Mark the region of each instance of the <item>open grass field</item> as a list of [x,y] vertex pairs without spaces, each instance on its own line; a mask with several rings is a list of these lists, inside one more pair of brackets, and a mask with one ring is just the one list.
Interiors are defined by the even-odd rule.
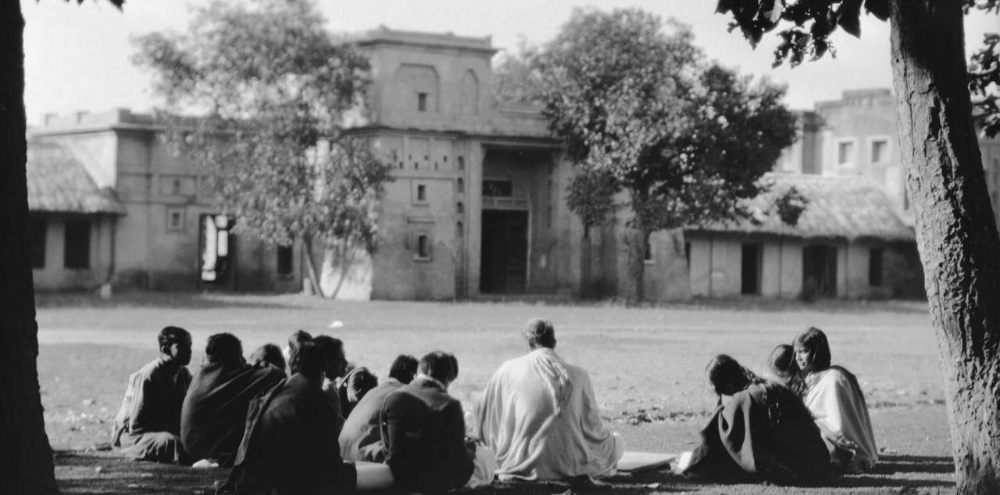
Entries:
[[[702,370],[712,354],[726,352],[761,373],[770,350],[810,325],[822,328],[830,337],[834,361],[856,373],[867,396],[878,441],[886,460],[875,474],[840,478],[834,486],[801,489],[808,493],[939,493],[953,488],[944,395],[934,335],[923,303],[822,302],[810,305],[754,300],[720,301],[645,308],[624,308],[616,305],[478,302],[442,303],[388,302],[355,303],[322,301],[297,295],[265,296],[141,294],[117,296],[105,302],[88,296],[40,295],[38,303],[40,352],[39,367],[47,430],[53,447],[59,451],[57,476],[65,493],[207,493],[226,473],[121,462],[105,452],[83,452],[104,444],[129,374],[156,356],[155,334],[165,324],[189,328],[196,344],[191,368],[196,370],[207,336],[224,330],[242,338],[246,352],[265,342],[283,343],[294,329],[330,334],[345,341],[348,358],[384,376],[392,359],[399,353],[419,355],[436,348],[454,353],[460,361],[460,376],[452,387],[453,394],[468,402],[502,361],[526,352],[519,330],[530,317],[545,317],[555,322],[559,353],[590,371],[606,420],[625,437],[627,449],[675,452],[691,449],[714,401]],[[572,487],[573,491],[628,493],[785,493],[783,486],[698,484],[662,472],[616,482],[610,487]],[[554,493],[567,487],[502,486],[495,490],[510,493]],[[337,319],[345,325],[339,329],[326,328]]]

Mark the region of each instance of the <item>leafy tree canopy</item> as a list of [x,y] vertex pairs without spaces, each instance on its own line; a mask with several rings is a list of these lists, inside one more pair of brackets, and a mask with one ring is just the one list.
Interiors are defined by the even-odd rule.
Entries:
[[[739,29],[747,40],[755,47],[765,33],[776,30],[781,41],[774,53],[774,67],[787,62],[794,67],[807,59],[816,60],[828,54],[837,55],[829,37],[839,28],[856,37],[861,37],[860,18],[863,10],[883,21],[887,20],[890,12],[890,0],[718,0],[717,12],[732,15],[731,29]],[[970,61],[969,88],[974,98],[976,116],[985,133],[992,137],[1000,134],[1000,53],[1000,35],[988,32],[982,41],[982,46],[973,53]],[[973,9],[995,14],[1000,13],[1000,0],[961,0],[966,12]]]
[[[171,142],[214,173],[216,187],[228,212],[237,216],[239,228],[265,240],[285,245],[302,238],[311,249],[311,240],[339,241],[374,250],[377,230],[377,205],[389,176],[389,166],[372,155],[367,143],[342,134],[345,113],[361,107],[370,78],[368,61],[350,44],[334,42],[324,28],[324,20],[310,1],[254,0],[240,3],[215,1],[197,10],[187,35],[153,33],[138,38],[135,62],[151,69],[155,76],[154,90],[166,100]],[[202,113],[198,118],[179,118],[181,111]]]

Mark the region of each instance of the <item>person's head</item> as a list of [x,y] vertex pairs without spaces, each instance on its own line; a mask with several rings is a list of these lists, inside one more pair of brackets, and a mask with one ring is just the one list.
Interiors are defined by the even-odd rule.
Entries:
[[286,367],[286,363],[282,351],[276,344],[265,344],[254,350],[250,357],[250,363],[256,367],[263,367],[267,366],[276,368],[284,372]]
[[544,348],[554,349],[556,345],[556,341],[553,324],[546,320],[536,318],[529,321],[526,325],[523,331],[523,335],[527,343],[531,349]]
[[357,367],[350,372],[346,379],[346,396],[349,403],[356,404],[372,389],[378,385],[378,378],[365,367]]
[[182,328],[173,326],[167,326],[160,331],[158,338],[159,351],[165,360],[184,366],[190,363],[192,351],[192,341],[189,332]]
[[300,344],[291,358],[290,367],[292,374],[300,374],[304,376],[309,380],[317,384],[321,384],[324,376],[327,364],[325,355],[322,349],[312,341],[305,341]]
[[781,344],[774,349],[768,359],[768,365],[772,373],[778,378],[786,383],[794,377],[798,372],[798,367],[795,360],[794,349],[792,345],[785,344]]
[[419,362],[419,372],[444,384],[446,387],[457,378],[459,371],[457,359],[453,355],[439,351],[434,351],[422,357]]
[[389,377],[395,379],[404,384],[410,383],[417,373],[418,366],[418,362],[415,357],[408,355],[399,355],[390,366]]
[[205,352],[205,357],[208,362],[213,364],[230,365],[239,365],[244,363],[242,344],[240,340],[235,336],[229,333],[219,333],[210,336],[207,341]]
[[793,343],[796,364],[802,372],[807,373],[825,370],[831,366],[831,354],[829,344],[826,335],[819,328],[811,327],[805,331],[796,336]]
[[327,335],[319,335],[312,340],[323,352],[327,363],[326,376],[331,379],[342,377],[346,375],[348,365],[342,341]]
[[723,353],[712,358],[709,362],[706,368],[707,376],[717,395],[722,396],[731,396],[745,389],[753,383],[757,378],[752,372],[742,366],[733,358]]

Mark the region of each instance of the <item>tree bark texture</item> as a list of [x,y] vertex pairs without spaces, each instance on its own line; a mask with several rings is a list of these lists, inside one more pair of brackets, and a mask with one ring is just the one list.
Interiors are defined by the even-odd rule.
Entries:
[[627,279],[624,285],[626,289],[625,294],[626,300],[630,303],[642,303],[645,299],[645,291],[644,280],[646,247],[650,234],[649,230],[643,227],[639,227],[634,229],[629,229],[626,233],[626,244],[628,248],[627,259]]
[[907,169],[907,187],[915,209],[917,242],[924,270],[926,291],[946,381],[947,399],[959,494],[1000,494],[1000,305],[1000,238],[990,206],[976,133],[972,120],[964,48],[963,14],[960,0],[893,0],[891,12],[892,61],[902,159]]
[[24,82],[23,49],[23,21],[19,1],[0,2],[0,474],[0,494],[46,494],[58,492],[55,481],[52,454],[45,431],[37,371],[38,348],[32,275],[27,244],[26,127],[23,99]]

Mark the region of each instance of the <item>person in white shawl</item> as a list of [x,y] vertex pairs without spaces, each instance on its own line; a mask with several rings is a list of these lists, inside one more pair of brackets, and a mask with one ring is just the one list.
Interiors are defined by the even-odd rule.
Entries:
[[504,362],[487,384],[474,421],[473,433],[495,452],[499,467],[496,472],[499,479],[554,480],[580,476],[605,477],[615,474],[617,464],[624,452],[623,441],[603,424],[597,400],[587,372],[580,367],[569,364],[554,351],[556,341],[552,324],[547,321],[535,319],[529,321],[524,331],[524,336],[531,350],[527,355]]
[[831,354],[827,338],[821,330],[811,327],[794,339],[795,360],[804,378],[804,402],[811,412],[831,454],[831,462],[836,466],[852,472],[869,471],[878,461],[878,452],[865,399],[855,376],[847,370],[838,366],[831,366]]

